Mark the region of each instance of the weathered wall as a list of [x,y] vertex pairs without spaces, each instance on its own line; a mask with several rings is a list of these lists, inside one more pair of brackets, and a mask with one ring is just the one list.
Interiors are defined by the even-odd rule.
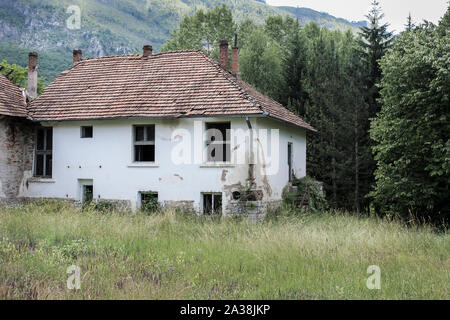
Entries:
[[[280,145],[276,147],[280,157],[274,162],[272,151],[257,152],[258,161],[251,171],[248,163],[240,164],[209,165],[193,160],[203,157],[204,138],[202,134],[205,127],[205,122],[231,121],[231,130],[248,130],[248,125],[245,118],[203,118],[199,119],[186,118],[173,120],[114,120],[47,123],[42,125],[53,126],[53,175],[51,179],[26,179],[25,184],[28,188],[22,188],[21,197],[40,197],[81,200],[80,181],[93,180],[93,199],[109,199],[129,201],[133,210],[139,206],[139,192],[158,191],[159,202],[163,205],[174,207],[182,207],[202,211],[202,193],[209,192],[222,193],[224,213],[234,206],[227,206],[232,199],[232,193],[248,185],[250,170],[253,174],[253,188],[262,192],[262,197],[259,201],[270,203],[281,200],[283,188],[288,184],[287,155],[287,143],[292,142],[294,146],[294,170],[299,177],[305,174],[306,139],[304,130],[286,126],[282,123],[269,120],[250,118],[253,129],[267,128],[272,129],[280,129]],[[133,125],[144,125],[155,124],[156,160],[154,164],[142,163],[133,163]],[[191,135],[192,153],[188,156],[192,163],[174,163],[173,157],[179,155],[180,136],[184,132]],[[80,139],[80,126],[93,125],[93,139]],[[247,150],[248,146],[238,139],[231,141],[231,157],[240,150]],[[254,138],[255,145],[261,142]],[[183,131],[174,135],[179,128]]]
[[14,202],[19,195],[22,188],[22,184],[24,180],[24,175],[28,175],[32,172],[33,162],[33,156],[34,142],[33,138],[34,132],[34,124],[24,119],[11,117],[0,116],[0,202]]

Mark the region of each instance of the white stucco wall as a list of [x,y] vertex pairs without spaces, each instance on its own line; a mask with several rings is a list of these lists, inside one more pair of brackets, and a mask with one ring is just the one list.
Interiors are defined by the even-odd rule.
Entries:
[[[175,129],[182,129],[192,137],[191,144],[193,148],[191,160],[202,158],[203,136],[194,134],[196,130],[202,132],[206,122],[231,121],[231,130],[248,130],[246,118],[203,118],[199,119],[186,118],[182,119],[158,120],[146,119],[45,123],[53,128],[53,165],[52,180],[28,178],[21,191],[22,197],[43,198],[81,199],[81,185],[83,181],[93,180],[94,199],[129,200],[133,209],[139,205],[139,191],[158,191],[158,198],[161,203],[165,201],[194,201],[195,210],[202,210],[202,192],[223,192],[223,205],[225,206],[232,192],[240,185],[245,185],[249,172],[248,164],[205,166],[200,163],[176,164],[172,162],[172,153],[175,147],[180,145],[180,139],[173,140],[172,135]],[[293,143],[293,167],[297,177],[304,176],[306,171],[306,135],[303,129],[292,127],[276,121],[260,118],[250,118],[253,129],[280,129],[278,171],[260,161],[255,166],[255,184],[264,191],[264,201],[281,199],[282,190],[288,182],[287,155],[287,142]],[[133,163],[133,125],[144,125],[155,124],[155,164]],[[93,139],[80,139],[80,126],[93,125]],[[249,149],[238,139],[231,141],[232,158],[238,150]],[[268,160],[271,152],[260,152],[258,158]],[[255,138],[255,144],[259,144],[258,139]]]

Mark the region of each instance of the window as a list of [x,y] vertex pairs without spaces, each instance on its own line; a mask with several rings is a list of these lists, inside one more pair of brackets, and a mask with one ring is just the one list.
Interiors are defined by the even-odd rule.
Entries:
[[221,214],[222,210],[222,194],[220,193],[203,193],[203,214],[208,215],[217,214]]
[[206,133],[207,159],[208,162],[229,162],[231,150],[230,149],[230,136],[231,122],[225,122],[223,123],[207,123],[206,125],[207,135]]
[[82,126],[81,129],[81,138],[93,138],[93,127],[91,126]]
[[94,202],[94,196],[93,179],[78,179],[78,187],[79,189],[78,198],[80,202],[83,206],[87,206],[93,202]]
[[148,212],[153,212],[157,211],[159,207],[158,198],[158,193],[156,192],[140,192],[141,202],[141,210]]
[[35,156],[34,173],[34,177],[40,177],[51,178],[52,174],[52,128],[38,128],[36,131]]
[[148,125],[146,126],[134,126],[134,162],[155,162],[155,125]]
[[90,204],[93,200],[93,185],[83,185],[82,194],[82,203],[85,204]]
[[293,160],[292,153],[292,143],[288,143],[288,172],[289,182],[292,182],[293,180],[292,164]]

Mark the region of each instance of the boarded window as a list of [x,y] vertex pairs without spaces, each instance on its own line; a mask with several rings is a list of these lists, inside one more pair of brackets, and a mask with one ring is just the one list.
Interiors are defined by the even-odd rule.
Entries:
[[230,136],[231,122],[223,122],[219,123],[206,123],[206,128],[207,162],[226,162],[230,161],[230,155],[231,151],[230,146]]
[[82,126],[81,129],[81,138],[93,138],[93,127],[91,126]]
[[203,193],[203,214],[208,215],[217,214],[221,214],[222,212],[222,194],[220,193]]
[[139,162],[155,162],[155,125],[147,125],[145,126],[134,126],[134,161]]
[[35,154],[34,176],[38,177],[42,177],[51,178],[52,174],[52,151],[53,145],[52,132],[52,128],[38,128],[36,131]]

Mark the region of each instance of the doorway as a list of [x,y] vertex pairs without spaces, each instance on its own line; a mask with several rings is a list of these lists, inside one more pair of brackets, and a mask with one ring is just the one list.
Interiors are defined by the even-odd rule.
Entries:
[[288,144],[288,156],[287,154],[288,160],[288,176],[289,182],[292,182],[293,178],[292,169],[292,161],[293,163],[292,154],[292,144],[290,141]]
[[79,196],[78,198],[82,205],[91,203],[94,199],[93,195],[94,193],[93,184],[93,180],[89,179],[80,179],[78,180],[79,188]]

